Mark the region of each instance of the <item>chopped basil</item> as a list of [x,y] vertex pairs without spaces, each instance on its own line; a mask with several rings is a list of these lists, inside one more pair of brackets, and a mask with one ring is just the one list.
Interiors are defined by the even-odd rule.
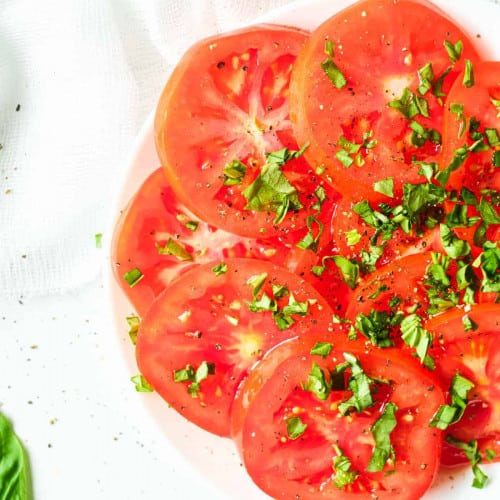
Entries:
[[500,99],[489,98],[492,103],[496,108],[498,113],[497,114],[497,118],[500,118]]
[[483,247],[483,250],[479,257],[480,265],[483,276],[481,284],[481,290],[484,292],[493,292],[500,293],[500,248],[498,247],[498,243],[486,241]]
[[227,264],[223,262],[221,262],[213,267],[212,270],[216,276],[219,276],[226,273],[228,270]]
[[350,460],[345,456],[343,454],[342,450],[337,446],[339,445],[334,445],[334,448],[337,454],[337,455],[333,460],[333,467],[335,474],[333,480],[334,484],[337,488],[342,489],[346,486],[354,483],[359,475],[359,473],[351,469],[352,465]]
[[433,261],[426,269],[427,280],[425,282],[427,289],[427,293],[430,305],[427,312],[431,315],[441,312],[457,305],[459,298],[458,294],[451,288],[451,280],[447,273],[451,260],[449,256],[433,252],[432,257]]
[[278,163],[268,163],[263,166],[259,175],[243,192],[247,202],[245,209],[259,211],[267,211],[276,213],[274,223],[277,224],[281,223],[289,211],[296,211],[302,208],[296,188],[292,186],[286,177],[282,172]]
[[371,432],[375,441],[375,446],[370,461],[366,470],[370,472],[382,471],[390,457],[394,463],[395,459],[395,455],[393,447],[390,440],[390,435],[396,426],[397,422],[396,417],[397,406],[390,401],[385,407],[382,414],[371,427]]
[[236,159],[225,165],[223,172],[224,177],[223,184],[228,186],[233,185],[237,185],[241,184],[244,178],[247,171],[247,165]]
[[430,62],[418,70],[418,74],[420,83],[418,90],[421,95],[425,95],[428,91],[432,89],[432,82],[434,78],[434,74],[432,66]]
[[154,392],[153,388],[140,373],[136,375],[131,377],[131,381],[135,386],[135,390],[138,392]]
[[433,83],[432,87],[432,91],[433,95],[437,97],[441,105],[443,104],[441,98],[441,97],[445,97],[446,95],[443,91],[444,81],[447,75],[452,71],[452,67],[450,66],[449,66],[437,77]]
[[294,440],[298,439],[299,437],[303,435],[308,426],[302,422],[301,418],[297,416],[291,417],[286,420],[287,435],[289,439]]
[[460,227],[470,227],[477,223],[481,219],[478,217],[468,217],[468,209],[467,205],[463,205],[458,203],[455,204],[450,212],[446,217],[446,224],[449,228]]
[[334,255],[332,259],[340,271],[343,279],[348,286],[353,290],[356,286],[358,281],[359,275],[359,264],[351,261],[345,257],[340,255]]
[[186,228],[193,232],[196,231],[199,225],[199,222],[194,220],[193,220],[185,222],[185,226]]
[[360,233],[355,229],[347,231],[344,232],[346,238],[346,242],[348,246],[353,246],[360,242],[362,237]]
[[451,258],[455,259],[466,256],[470,254],[471,250],[470,244],[466,241],[461,239],[445,224],[441,224],[440,227],[441,242],[445,251]]
[[95,234],[95,245],[98,249],[102,248],[102,237],[103,237],[102,233],[99,233]]
[[[307,216],[306,223],[308,230],[307,234],[297,243],[297,247],[298,247],[304,250],[310,250],[317,253],[318,245],[319,241],[323,233],[324,229],[324,224],[314,216]],[[313,223],[317,226],[316,235],[313,229]]]
[[444,44],[445,48],[449,56],[452,63],[455,64],[460,58],[462,54],[463,47],[463,43],[460,39],[454,44],[445,39]]
[[123,275],[123,277],[130,287],[134,287],[141,280],[144,276],[141,271],[137,268],[134,268],[129,271]]
[[472,87],[474,84],[474,75],[472,62],[468,59],[465,62],[465,66],[463,80],[463,85],[468,88]]
[[463,104],[459,103],[451,103],[449,107],[450,112],[457,115],[457,120],[459,123],[459,127],[457,135],[457,139],[458,138],[462,137],[465,132],[467,119],[464,115],[464,108]]
[[342,163],[344,167],[348,168],[354,163],[354,159],[352,158],[351,157],[347,151],[343,149],[341,149],[337,151],[335,155],[338,160]]
[[180,261],[192,261],[193,257],[186,249],[182,244],[176,241],[170,237],[162,248],[161,244],[156,243],[157,252],[161,255],[169,255],[174,256]]
[[311,349],[310,354],[313,355],[317,355],[321,356],[325,358],[331,353],[333,346],[331,343],[321,342],[316,342],[314,346]]
[[464,329],[464,331],[468,332],[477,330],[478,326],[468,315],[466,315],[462,318],[462,322]]
[[468,156],[469,152],[466,147],[462,147],[455,150],[452,160],[449,165],[442,170],[436,174],[435,179],[443,186],[447,184],[450,174],[462,166]]
[[380,311],[373,309],[367,315],[360,313],[356,316],[355,323],[356,327],[364,336],[370,340],[373,345],[380,347],[392,347],[394,344],[390,337],[391,329],[397,326],[401,323],[402,317],[401,313],[391,313],[384,311]]
[[490,224],[500,224],[500,216],[494,207],[483,197],[482,197],[478,206],[478,209],[483,220],[485,224],[489,225]]
[[493,128],[486,128],[484,131],[488,143],[490,147],[494,148],[495,147],[500,146],[500,138],[499,134],[497,130]]
[[474,193],[465,187],[462,187],[460,193],[460,197],[464,202],[467,205],[473,206],[477,206],[478,202],[476,197]]
[[3,499],[8,500],[27,500],[33,497],[32,492],[30,468],[27,454],[21,442],[15,433],[10,422],[4,415],[0,413],[0,494]]
[[326,40],[325,45],[324,52],[329,57],[320,64],[324,72],[333,85],[338,89],[343,88],[347,83],[345,76],[343,75],[341,71],[333,61],[334,55],[334,48],[333,44],[331,40]]
[[253,298],[256,299],[260,291],[265,283],[268,276],[268,274],[266,273],[261,273],[263,274],[251,276],[247,281],[247,284],[253,288],[252,295],[253,293]]
[[434,369],[435,365],[434,359],[430,357],[427,352],[432,342],[432,335],[422,327],[422,318],[416,314],[410,314],[402,319],[400,327],[401,329],[401,337],[405,344],[415,349],[416,355],[424,366],[430,369]]
[[414,146],[419,147],[424,146],[427,141],[431,141],[435,144],[441,144],[441,134],[437,130],[430,128],[426,128],[417,122],[413,120],[409,125],[412,130],[411,138],[411,142]]
[[284,285],[273,283],[272,286],[272,292],[274,297],[277,298],[281,298],[286,296],[289,295],[289,291],[287,287]]
[[409,88],[405,88],[401,97],[388,103],[389,107],[397,110],[403,114],[409,120],[420,114],[425,117],[430,117],[428,103],[426,99],[413,94]]
[[311,371],[306,382],[302,384],[303,390],[313,393],[318,399],[322,400],[326,400],[330,394],[331,388],[331,381],[327,380],[327,377],[324,371],[315,363],[313,363]]
[[485,457],[488,461],[492,461],[493,460],[497,457],[497,453],[493,450],[488,448],[488,449],[485,450]]
[[206,361],[202,361],[196,370],[190,365],[188,365],[184,368],[174,371],[174,382],[178,383],[183,382],[190,382],[187,388],[189,394],[194,398],[198,397],[200,390],[200,385],[203,380],[207,379],[209,375],[215,375],[215,364]]
[[343,415],[347,415],[352,407],[358,413],[372,406],[374,402],[372,395],[372,387],[375,383],[375,380],[371,378],[364,372],[358,359],[350,353],[344,353],[344,357],[346,362],[335,367],[335,373],[343,373],[346,369],[350,369],[350,374],[347,385],[348,389],[352,392],[352,396],[338,405],[339,412]]
[[385,195],[386,196],[392,198],[394,197],[394,178],[392,177],[388,177],[388,178],[375,182],[373,186],[374,190],[375,191]]
[[288,304],[283,307],[283,313],[286,315],[296,314],[297,315],[304,316],[308,314],[309,310],[309,303],[306,301],[301,302],[296,300],[293,294],[289,294],[289,300]]
[[492,163],[494,167],[500,167],[500,151],[494,151],[493,154]]
[[[280,330],[284,330],[293,325],[295,321],[292,315],[297,315],[304,316],[308,314],[309,310],[309,303],[306,301],[301,302],[296,300],[293,294],[290,294],[286,287],[275,284],[272,285],[273,297],[264,292],[259,296],[261,289],[267,278],[267,272],[263,274],[251,277],[247,282],[253,289],[253,301],[247,303],[248,309],[252,312],[258,313],[267,311],[272,313],[273,318]],[[289,299],[287,304],[280,308],[276,299],[284,297],[289,294]]]
[[473,473],[473,479],[472,486],[481,489],[485,486],[488,480],[488,476],[478,467],[482,460],[481,454],[478,448],[478,444],[476,440],[472,440],[469,442],[462,441],[448,434],[445,439],[449,444],[462,450],[465,454],[471,465]]
[[449,425],[456,423],[462,418],[467,404],[467,399],[469,391],[474,387],[474,383],[469,380],[458,373],[456,373],[453,378],[449,391],[451,396],[451,405],[441,405],[437,411],[429,425],[443,430],[447,429]]
[[298,151],[290,150],[285,147],[280,150],[266,154],[267,162],[268,163],[276,164],[280,166],[283,166],[290,161],[301,157],[309,146],[309,143],[305,143]]
[[127,322],[129,327],[128,334],[132,343],[135,345],[136,344],[137,336],[138,331],[140,326],[140,318],[137,316],[133,315],[131,316],[127,316],[126,319]]

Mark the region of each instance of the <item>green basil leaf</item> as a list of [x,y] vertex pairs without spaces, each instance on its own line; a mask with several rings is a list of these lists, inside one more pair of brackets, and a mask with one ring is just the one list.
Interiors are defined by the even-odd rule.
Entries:
[[223,173],[224,177],[223,184],[228,186],[233,185],[237,185],[241,184],[244,178],[247,171],[247,166],[239,160],[234,160],[224,166]]
[[359,473],[353,470],[351,462],[343,453],[341,449],[336,445],[333,445],[337,455],[333,460],[333,468],[335,473],[333,481],[335,486],[340,489],[344,488],[348,485],[353,484],[359,475]]
[[393,447],[390,440],[390,435],[397,425],[396,416],[397,406],[390,401],[385,407],[382,414],[371,427],[371,431],[375,441],[375,446],[370,461],[366,470],[369,472],[375,472],[383,470],[389,458],[392,458],[393,462],[395,461],[395,455]]
[[137,374],[137,375],[132,376],[130,380],[135,386],[136,391],[139,392],[154,392],[153,388],[141,374]]
[[385,195],[386,196],[392,198],[394,197],[394,177],[390,177],[385,179],[375,182],[373,186],[374,190],[375,191]]
[[144,275],[142,273],[138,268],[134,268],[123,275],[123,277],[128,284],[131,288],[137,285],[141,279],[143,279]]
[[169,255],[174,256],[180,261],[192,261],[193,257],[186,249],[181,243],[176,241],[170,237],[163,247],[157,243],[156,244],[157,251],[161,255]]
[[316,342],[316,343],[311,349],[310,354],[313,355],[317,355],[321,356],[325,358],[331,353],[333,346],[331,343],[321,342]]
[[341,89],[347,84],[347,80],[341,71],[333,61],[334,53],[333,43],[329,40],[326,40],[324,52],[327,54],[328,58],[321,63],[321,66],[324,72],[330,81],[337,89]]
[[31,477],[30,472],[29,461],[23,446],[14,431],[10,422],[4,415],[0,413],[0,500],[28,500],[32,499]]
[[454,44],[445,39],[444,44],[445,48],[449,56],[452,63],[455,64],[460,58],[462,54],[463,47],[463,43],[460,39]]
[[288,438],[292,440],[296,440],[303,435],[308,426],[302,422],[301,418],[297,416],[291,417],[286,420],[287,434]]

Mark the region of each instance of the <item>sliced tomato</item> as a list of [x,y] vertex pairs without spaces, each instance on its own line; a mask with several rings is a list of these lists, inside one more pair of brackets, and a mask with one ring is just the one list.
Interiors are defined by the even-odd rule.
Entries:
[[[292,272],[307,273],[318,259],[317,252],[329,238],[329,222],[325,220],[326,212],[320,213],[309,229],[305,227],[295,233],[296,241],[286,241],[280,236],[263,239],[246,238],[214,227],[204,222],[194,215],[180,202],[168,183],[161,167],[151,174],[139,189],[123,213],[115,230],[112,259],[113,269],[117,280],[139,315],[144,315],[156,296],[168,286],[177,275],[189,269],[192,265],[234,257],[256,258],[281,264]],[[313,240],[317,238],[316,248],[301,248],[296,244],[310,233]],[[135,269],[140,270],[141,278],[132,286],[125,280],[124,275]],[[327,200],[328,211],[332,202]],[[323,224],[321,234],[319,224]]]
[[462,147],[469,147],[480,138],[473,133],[477,132],[483,136],[486,148],[478,148],[468,152],[465,160],[460,168],[450,175],[450,187],[459,190],[464,186],[478,195],[485,189],[500,191],[500,171],[494,163],[494,154],[500,150],[500,146],[495,140],[491,146],[484,130],[496,130],[500,135],[500,62],[488,62],[476,63],[472,66],[473,84],[468,87],[462,84],[463,76],[457,79],[449,92],[444,115],[443,151],[441,159],[442,166],[447,166],[452,162],[457,150]]
[[[455,374],[458,373],[474,384],[468,395],[468,403],[462,418],[447,428],[446,433],[462,441],[477,440],[479,449],[485,461],[487,449],[495,453],[494,460],[500,460],[500,305],[496,304],[475,305],[467,312],[462,309],[451,310],[429,320],[426,324],[426,329],[434,335],[435,343],[429,354],[436,360],[436,373],[442,379],[444,388],[448,390]],[[468,462],[467,456],[461,450],[445,442],[441,460],[443,465],[450,466]],[[471,330],[466,329],[464,320],[471,320],[473,326]]]
[[[340,330],[328,336],[309,336],[285,342],[270,352],[251,372],[238,393],[234,409],[232,432],[236,439],[249,474],[261,489],[274,498],[310,500],[322,498],[348,499],[353,498],[396,498],[419,499],[430,485],[437,470],[441,443],[441,432],[428,426],[433,414],[444,401],[444,396],[432,374],[423,371],[413,359],[394,349],[368,351],[358,342],[347,341]],[[366,375],[379,381],[372,387],[373,404],[357,412],[353,410],[344,415],[339,411],[340,405],[354,394],[341,384],[326,392],[323,400],[307,388],[313,365],[322,370],[327,381],[338,365],[346,362],[345,353],[352,355]],[[375,446],[374,436],[371,431],[373,424],[392,403],[397,407],[395,414],[396,425],[388,438],[395,454],[395,462],[390,460],[377,471],[367,471]],[[338,487],[335,483],[339,477],[335,468],[335,460],[340,454],[350,461],[349,470],[357,474],[348,485]],[[318,341],[331,344],[331,352],[323,357],[310,352]],[[292,418],[299,429],[298,435],[288,427]]]
[[[214,263],[196,266],[179,277],[156,299],[143,320],[138,333],[136,352],[139,369],[149,383],[172,407],[191,421],[210,432],[224,436],[229,434],[229,414],[236,389],[250,368],[267,350],[280,341],[295,336],[312,332],[327,332],[331,325],[332,312],[323,298],[306,282],[283,268],[270,263],[252,259],[227,259],[224,264],[228,267],[220,272],[214,271]],[[210,365],[214,374],[208,374],[196,387],[198,370],[206,370]],[[254,312],[249,305],[256,301],[259,311]]]
[[[310,142],[306,155],[310,162],[325,164],[328,181],[344,195],[358,201],[364,199],[383,199],[380,193],[374,192],[374,182],[389,178],[393,179],[395,196],[400,197],[404,182],[423,182],[418,174],[420,167],[414,160],[435,161],[440,150],[437,138],[426,132],[417,134],[431,138],[418,147],[414,145],[419,140],[412,140],[412,122],[416,122],[427,131],[434,130],[441,133],[443,112],[442,98],[463,67],[465,59],[476,63],[478,56],[471,42],[462,30],[429,2],[414,0],[365,0],[356,3],[330,18],[314,31],[298,57],[292,77],[290,107],[295,134],[299,143]],[[429,85],[435,88],[426,92],[417,90],[421,84],[418,71],[431,63],[434,78],[428,78]],[[463,45],[461,57],[455,64],[451,61],[444,46],[444,42],[455,45],[460,39]],[[334,85],[324,69],[325,65],[333,75],[341,73],[346,81]],[[418,102],[419,113],[414,116],[406,104]],[[403,113],[390,102],[402,100]],[[436,87],[442,75],[442,91],[438,92]],[[421,33],[432,33],[432,37],[423,37]]]
[[[476,216],[482,217],[485,210],[491,212],[485,230],[484,238],[494,241],[500,241],[500,207],[495,199],[500,189],[500,62],[481,62],[472,66],[474,84],[468,87],[463,84],[463,76],[459,77],[452,87],[448,96],[444,118],[444,143],[441,161],[443,168],[449,167],[457,157],[457,151],[464,148],[470,150],[465,153],[463,162],[459,168],[451,173],[448,187],[460,193],[464,186],[476,196],[476,204],[468,204],[467,213],[469,219]],[[474,244],[474,234],[479,224],[477,223],[468,228],[457,228],[456,232],[463,238]],[[481,210],[481,201],[489,203],[489,208]],[[456,203],[450,203],[449,210],[454,207]],[[478,147],[477,141],[484,143]],[[463,200],[458,203],[464,205]]]
[[[157,150],[169,181],[182,202],[194,213],[212,225],[241,235],[255,237],[286,235],[306,226],[308,216],[316,216],[318,200],[314,193],[325,182],[315,174],[315,164],[311,166],[302,158],[291,159],[278,169],[270,169],[264,166],[272,161],[266,155],[286,148],[294,152],[300,148],[292,134],[288,108],[290,74],[297,54],[308,36],[303,30],[274,26],[258,26],[204,40],[193,46],[184,56],[169,79],[158,104],[155,121],[155,131]],[[235,161],[239,162],[240,173],[234,175],[228,186],[224,168]]]

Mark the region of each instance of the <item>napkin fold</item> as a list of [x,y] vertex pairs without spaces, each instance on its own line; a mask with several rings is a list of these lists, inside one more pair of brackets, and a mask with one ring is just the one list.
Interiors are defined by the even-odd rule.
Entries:
[[[103,255],[111,235],[105,233],[114,209],[113,202],[127,169],[127,158],[134,139],[147,115],[154,107],[169,73],[186,49],[199,38],[231,29],[290,1],[286,0],[109,0],[48,0],[42,5],[34,0],[0,0],[0,252],[0,297],[16,298],[62,293],[99,280],[104,262]],[[95,235],[103,233],[102,248],[97,248]]]

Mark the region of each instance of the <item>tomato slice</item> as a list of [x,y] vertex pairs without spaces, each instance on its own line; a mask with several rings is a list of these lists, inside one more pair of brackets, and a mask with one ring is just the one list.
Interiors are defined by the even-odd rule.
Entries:
[[[420,166],[414,160],[435,161],[440,150],[437,137],[432,138],[431,129],[441,133],[443,111],[442,98],[464,65],[465,59],[476,63],[478,56],[471,42],[463,31],[428,2],[413,0],[365,0],[356,3],[332,17],[315,30],[297,58],[291,85],[290,111],[298,143],[311,142],[305,154],[310,162],[323,163],[327,170],[327,177],[334,187],[344,195],[357,200],[384,199],[379,193],[374,193],[374,182],[389,178],[393,179],[395,196],[400,198],[404,182],[423,182],[418,173]],[[452,63],[443,45],[445,41],[454,45],[460,40],[464,46],[461,57],[456,63]],[[434,88],[424,93],[418,71],[432,63],[433,78],[427,78],[429,86]],[[345,80],[334,85],[324,70],[325,65],[335,75],[342,74]],[[429,138],[419,142],[413,132]],[[442,92],[435,89],[442,77]],[[432,37],[423,37],[421,33],[432,33]],[[428,132],[418,132],[419,125]]]
[[[295,336],[312,332],[326,332],[331,326],[332,312],[323,298],[308,283],[281,267],[257,259],[225,259],[226,271],[214,272],[214,263],[196,266],[179,277],[156,299],[143,320],[138,333],[136,349],[137,363],[142,374],[153,387],[172,407],[191,421],[210,432],[224,436],[229,435],[229,414],[236,389],[252,365],[271,347],[280,341]],[[199,370],[214,371],[199,381]],[[258,311],[253,311],[249,305],[255,303]]]
[[[484,229],[484,238],[493,241],[500,241],[500,208],[493,198],[500,190],[500,98],[500,62],[479,62],[473,66],[474,85],[467,87],[462,84],[463,77],[458,78],[449,93],[444,116],[444,143],[441,163],[446,168],[457,158],[457,151],[467,149],[460,167],[450,175],[449,188],[455,189],[459,194],[465,187],[474,194],[477,200],[473,202],[459,201],[460,205],[468,204],[467,213],[469,218],[483,214],[485,210],[489,210],[488,224]],[[459,227],[454,231],[473,245],[475,241],[474,234],[479,224],[477,223],[468,228]],[[488,203],[489,208],[481,208],[481,203]],[[449,205],[449,210],[455,207],[456,203]]]
[[[329,222],[324,219],[326,212],[319,215],[317,220],[324,226],[320,235],[317,221],[311,229],[312,239],[317,238],[317,248],[301,248],[296,244],[310,232],[307,226],[296,232],[296,241],[286,241],[280,236],[263,239],[246,238],[211,226],[194,215],[181,203],[169,185],[163,170],[159,168],[147,178],[122,214],[115,230],[112,258],[115,277],[139,315],[144,315],[156,296],[168,286],[176,276],[194,265],[233,257],[256,258],[277,263],[298,274],[308,272],[318,259],[317,253],[330,237]],[[132,286],[124,279],[124,275],[137,268],[143,277]]]
[[[166,85],[158,105],[155,120],[155,134],[158,153],[169,181],[182,202],[194,213],[210,224],[241,235],[255,237],[285,235],[306,226],[308,216],[316,216],[318,199],[315,194],[324,181],[315,174],[315,164],[311,167],[302,157],[291,159],[277,169],[264,167],[272,162],[267,155],[285,148],[293,152],[299,148],[293,136],[288,112],[289,79],[296,56],[308,34],[298,29],[275,26],[258,26],[201,41],[192,47],[181,60]],[[234,161],[238,162],[228,180],[224,169]]]
[[[348,341],[339,330],[328,336],[308,336],[282,343],[268,354],[252,371],[241,387],[235,403],[232,431],[236,439],[249,474],[260,488],[274,498],[299,498],[305,500],[324,498],[346,499],[353,498],[396,498],[419,499],[430,485],[438,467],[442,433],[427,426],[433,414],[444,401],[444,396],[432,374],[425,372],[409,357],[394,349],[367,351],[361,343]],[[345,353],[351,354],[360,365],[365,375],[378,380],[373,396],[373,404],[359,412],[352,411],[343,417],[340,405],[352,396],[351,390],[334,386],[323,400],[306,388],[314,364],[327,374],[346,361]],[[387,407],[396,404],[396,425],[389,438],[395,454],[395,463],[390,461],[378,471],[366,471],[376,444],[370,429]],[[335,485],[337,473],[333,464],[339,453],[350,461],[350,469],[359,475],[350,483],[340,488]],[[319,341],[331,344],[331,352],[324,357],[311,354],[311,348]],[[288,427],[293,418],[302,430],[302,434],[291,433]]]
[[[426,329],[434,335],[435,344],[430,353],[436,362],[436,373],[442,379],[444,388],[449,389],[453,377],[457,372],[472,382],[474,386],[468,394],[468,404],[463,416],[458,422],[448,427],[446,433],[462,441],[477,440],[479,449],[484,459],[488,449],[496,454],[493,460],[500,460],[500,304],[483,304],[474,306],[467,312],[461,309],[455,309],[433,318],[426,323]],[[450,466],[469,462],[463,451],[445,442],[441,460],[443,465]],[[470,319],[474,323],[473,330],[467,331],[465,327],[464,318]]]
[[449,165],[455,155],[456,150],[464,146],[469,147],[481,137],[473,132],[482,133],[484,146],[469,151],[463,165],[450,176],[450,188],[461,190],[463,185],[478,195],[486,188],[492,190],[500,191],[500,171],[494,163],[495,152],[500,151],[500,142],[491,137],[492,146],[488,140],[485,130],[496,130],[498,134],[500,130],[500,62],[487,61],[473,65],[474,84],[469,87],[464,86],[462,82],[463,78],[458,78],[449,93],[444,115],[443,150],[441,162],[445,166]]

